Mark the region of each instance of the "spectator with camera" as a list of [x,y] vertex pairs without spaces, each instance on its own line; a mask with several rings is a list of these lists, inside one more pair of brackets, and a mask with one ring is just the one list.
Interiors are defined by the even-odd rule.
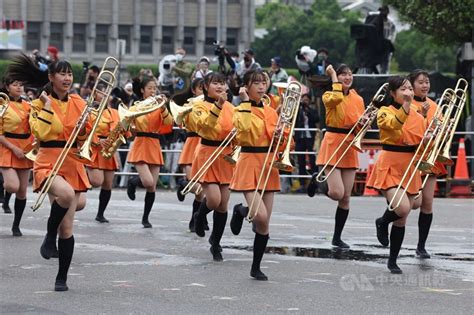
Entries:
[[242,53],[244,57],[242,61],[240,61],[240,65],[239,70],[237,73],[238,76],[241,81],[243,80],[243,76],[249,71],[252,71],[261,69],[261,68],[260,64],[255,61],[255,54],[253,50],[249,48],[250,49],[247,49],[243,52]]
[[[288,75],[286,71],[282,68],[281,67],[281,59],[279,56],[275,56],[275,57],[271,59],[271,67],[269,72],[268,73],[270,77],[271,81],[272,84],[278,82],[287,82],[288,78]],[[277,94],[277,88],[274,86],[272,86],[271,91],[272,94]]]
[[192,81],[194,81],[194,79],[203,79],[207,74],[212,72],[213,71],[209,69],[210,59],[204,56],[202,57],[201,57],[192,76]]
[[85,62],[83,62],[85,77],[83,81],[84,82],[81,87],[80,90],[80,95],[83,99],[87,99],[90,95],[97,79],[100,71],[99,67],[95,65],[93,65],[89,67],[89,63]]
[[175,65],[171,69],[174,83],[173,88],[173,93],[172,98],[177,105],[183,105],[189,97],[192,97],[191,88],[191,78],[193,71],[193,67],[191,63],[184,61],[184,58],[187,52],[182,48],[178,48],[175,53],[176,61]]
[[[301,98],[295,126],[295,128],[302,128],[306,129],[311,128],[316,128],[316,124],[320,121],[316,110],[310,107],[311,97],[309,94],[303,94]],[[313,150],[313,146],[316,132],[305,130],[303,131],[295,131],[295,150],[298,152],[308,152],[309,158],[310,170],[309,174],[313,174],[316,170],[315,157]],[[306,154],[297,154],[299,175],[307,175],[306,166]],[[303,192],[306,186],[303,178],[299,178],[301,189],[299,192]]]

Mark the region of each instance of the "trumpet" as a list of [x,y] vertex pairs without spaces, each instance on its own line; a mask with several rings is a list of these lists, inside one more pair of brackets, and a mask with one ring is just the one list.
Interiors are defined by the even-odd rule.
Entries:
[[170,101],[170,111],[172,116],[174,120],[177,125],[182,125],[185,117],[188,114],[192,111],[193,107],[196,102],[204,100],[204,95],[199,96],[187,99],[187,103],[182,106],[177,105],[174,101]]
[[[35,211],[41,206],[54,181],[64,162],[68,156],[70,150],[85,127],[91,113],[94,109],[96,95],[100,93],[103,97],[100,103],[97,117],[89,136],[82,147],[77,156],[81,159],[90,159],[90,147],[92,142],[92,138],[101,116],[106,106],[113,87],[115,84],[116,79],[115,75],[119,67],[119,63],[118,60],[112,57],[107,57],[99,74],[93,89],[89,97],[81,115],[71,133],[63,149],[60,153],[57,160],[53,166],[50,173],[44,182],[35,203],[31,208]],[[107,87],[105,91],[100,91],[97,87],[98,83],[105,83]],[[111,63],[114,71],[105,70],[109,63]]]
[[[279,117],[276,125],[274,134],[272,138],[263,164],[263,168],[260,173],[256,188],[249,206],[249,211],[246,219],[251,223],[257,215],[262,201],[266,186],[271,175],[272,167],[282,170],[290,170],[293,168],[289,158],[291,139],[295,124],[302,94],[302,85],[298,82],[295,81],[288,83]],[[288,137],[285,148],[281,157],[277,159],[278,148],[284,137],[284,131],[289,129]],[[263,182],[262,190],[259,190],[259,188]]]
[[9,96],[7,94],[0,92],[0,118],[2,118],[6,112],[9,106],[10,100]]
[[181,192],[182,195],[185,195],[192,191],[199,183],[199,180],[204,176],[207,171],[222,153],[228,145],[230,145],[232,141],[235,137],[237,133],[237,129],[233,128],[220,144],[208,158],[203,165],[189,181],[187,185],[185,186]]
[[[455,89],[446,89],[439,101],[437,110],[426,130],[423,137],[426,143],[421,142],[418,146],[394,194],[388,205],[388,209],[392,211],[399,207],[404,195],[415,176],[420,171],[430,174],[430,170],[434,165],[435,161],[441,159],[442,162],[449,161],[449,150],[453,136],[467,98],[467,81],[461,78],[457,83]],[[426,185],[428,175],[422,183],[422,188]],[[415,167],[412,172],[412,164]],[[403,183],[405,188],[401,187]],[[420,196],[419,192],[416,198]],[[465,86],[461,87],[462,83]]]
[[144,100],[136,102],[128,109],[124,107],[123,103],[119,105],[118,109],[120,120],[116,127],[112,130],[105,141],[106,145],[100,151],[101,155],[106,159],[110,159],[121,145],[126,143],[124,135],[129,129],[133,120],[138,117],[152,112],[162,107],[166,104],[166,99],[159,97],[150,97]]
[[[377,91],[367,108],[334,151],[324,166],[320,170],[316,177],[316,181],[320,183],[324,182],[332,173],[343,159],[349,150],[349,149],[353,148],[359,152],[362,152],[362,140],[368,130],[371,126],[373,121],[377,115],[378,109],[377,105],[384,99],[388,83],[384,83]],[[357,133],[344,150],[338,160],[334,164],[329,172],[325,174],[326,169],[329,167],[329,164],[333,159],[343,148],[346,144],[349,138],[357,129]]]

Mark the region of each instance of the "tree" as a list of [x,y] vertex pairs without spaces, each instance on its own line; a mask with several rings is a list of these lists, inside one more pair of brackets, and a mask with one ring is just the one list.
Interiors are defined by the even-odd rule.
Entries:
[[399,66],[399,70],[402,71],[409,72],[417,68],[421,68],[430,71],[434,70],[444,72],[454,72],[455,66],[456,45],[440,45],[435,42],[432,37],[421,33],[415,29],[411,29],[400,32],[397,36],[395,42],[396,50],[394,54],[394,58]]
[[258,8],[256,14],[257,24],[267,29],[268,33],[264,38],[256,39],[253,45],[258,60],[265,66],[269,64],[272,57],[279,55],[285,67],[294,67],[295,63],[294,59],[296,50],[302,46],[307,45],[316,50],[322,47],[326,48],[330,51],[329,60],[336,63],[341,62],[352,64],[354,60],[354,42],[350,37],[350,24],[358,23],[358,13],[342,11],[336,0],[315,0],[310,9],[305,11],[299,8],[278,3],[271,3]]
[[472,31],[474,28],[474,0],[452,0],[448,1],[442,0],[385,0],[384,2],[395,7],[405,20],[423,33],[430,35],[438,42],[442,44],[459,44],[465,42],[470,42],[472,38]]

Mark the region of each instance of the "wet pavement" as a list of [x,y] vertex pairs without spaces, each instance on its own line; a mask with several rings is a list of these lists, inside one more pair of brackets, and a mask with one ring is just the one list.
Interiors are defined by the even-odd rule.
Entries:
[[[405,273],[391,276],[386,267],[388,249],[379,245],[375,236],[374,219],[383,213],[386,202],[381,198],[353,197],[343,239],[352,246],[349,251],[333,249],[330,244],[334,223],[336,204],[325,197],[309,198],[305,195],[276,195],[268,248],[261,267],[269,278],[268,282],[254,281],[249,276],[252,254],[253,235],[250,224],[244,225],[241,235],[235,237],[227,227],[222,241],[224,262],[214,263],[209,250],[208,235],[201,239],[187,230],[192,200],[189,196],[183,203],[178,202],[174,192],[159,191],[150,218],[153,229],[142,229],[141,220],[144,192],[137,192],[137,201],[128,200],[124,190],[114,191],[105,216],[110,220],[110,224],[99,224],[94,220],[98,203],[98,189],[88,193],[88,206],[76,215],[75,230],[76,247],[68,281],[70,291],[58,293],[52,291],[57,268],[57,259],[45,260],[39,256],[39,247],[44,236],[49,209],[44,207],[36,212],[26,211],[21,227],[24,237],[12,238],[10,230],[13,215],[0,213],[0,313],[70,314],[191,313],[386,313],[472,313],[474,293],[473,199],[436,199],[433,223],[427,247],[433,258],[423,261],[415,258],[418,211],[413,211],[408,220],[405,239],[400,255],[399,265]],[[231,205],[244,200],[240,194],[232,194]],[[29,194],[28,208],[32,203],[33,195]]]

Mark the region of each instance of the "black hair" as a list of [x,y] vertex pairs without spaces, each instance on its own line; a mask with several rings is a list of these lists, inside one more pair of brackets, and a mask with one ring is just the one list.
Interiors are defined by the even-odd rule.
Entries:
[[301,100],[303,97],[307,97],[311,100],[312,99],[311,94],[307,93],[301,95]]
[[410,82],[411,82],[412,86],[414,86],[414,83],[416,80],[420,75],[425,75],[423,76],[429,77],[429,72],[423,69],[415,69],[417,70],[412,71],[407,77]]
[[193,80],[191,84],[191,90],[194,92],[199,86],[202,90],[203,89],[204,81],[204,79],[202,78],[197,78]]
[[135,77],[132,81],[133,88],[133,92],[137,95],[139,99],[142,99],[143,98],[143,94],[141,90],[144,89],[147,84],[152,81],[156,81],[154,77],[146,76],[141,77],[143,78],[137,77]]
[[387,84],[388,82],[388,87],[387,87],[385,92],[385,96],[382,101],[376,104],[377,107],[386,106],[387,106],[394,103],[394,100],[390,93],[390,92],[394,92],[394,93],[404,84],[408,81],[407,77],[399,76],[393,76],[388,79]]
[[7,75],[3,77],[2,84],[0,86],[0,92],[4,93],[8,95],[8,93],[7,86],[18,80],[13,79],[11,76]]
[[72,73],[72,67],[70,63],[64,60],[59,60],[48,65],[48,71],[43,71],[39,68],[34,59],[31,58],[22,52],[20,55],[16,56],[8,66],[6,76],[8,76],[15,80],[21,81],[26,87],[41,88],[49,94],[52,92],[52,87],[47,74],[53,75],[60,72]]
[[243,80],[243,85],[246,86],[250,85],[254,82],[263,80],[263,81],[267,82],[267,77],[269,80],[269,77],[264,70],[260,69],[256,69],[256,70],[247,71],[244,75]]
[[351,68],[346,64],[343,63],[341,64],[335,69],[336,73],[336,75],[339,75],[345,72],[350,71],[352,72]]
[[91,65],[89,69],[96,73],[99,73],[100,71],[99,67],[95,65]]

